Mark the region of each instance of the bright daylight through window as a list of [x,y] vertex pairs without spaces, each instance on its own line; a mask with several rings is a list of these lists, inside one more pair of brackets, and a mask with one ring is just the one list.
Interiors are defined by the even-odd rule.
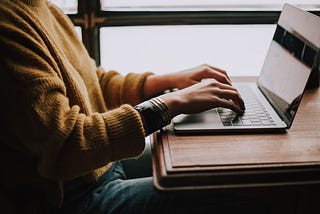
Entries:
[[[258,75],[263,64],[265,56],[273,35],[275,28],[275,23],[265,24],[260,24],[243,24],[239,25],[231,24],[191,25],[134,26],[129,27],[125,26],[119,27],[105,27],[100,30],[101,65],[107,69],[115,69],[122,73],[152,71],[158,73],[164,73],[182,69],[204,63],[211,64],[226,69],[231,76]],[[320,10],[320,0],[101,0],[102,10],[111,11],[194,11],[199,10],[199,14],[204,11],[280,11],[284,3],[290,3],[307,10],[315,11]]]
[[79,0],[50,0],[50,1],[58,6],[67,14],[75,14],[77,13],[78,1]]

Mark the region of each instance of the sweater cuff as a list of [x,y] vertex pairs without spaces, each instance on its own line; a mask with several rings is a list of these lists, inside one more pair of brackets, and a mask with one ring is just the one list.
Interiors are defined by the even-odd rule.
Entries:
[[143,125],[141,118],[139,114],[132,106],[128,105],[124,105],[114,110],[112,114],[109,113],[104,115],[104,119],[106,124],[109,138],[112,143],[113,155],[114,161],[118,160],[135,157],[140,155],[144,151],[145,145],[145,135]]

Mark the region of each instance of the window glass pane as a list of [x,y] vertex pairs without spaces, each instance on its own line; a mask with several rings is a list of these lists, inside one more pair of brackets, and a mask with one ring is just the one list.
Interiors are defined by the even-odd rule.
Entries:
[[75,14],[79,11],[77,11],[78,5],[78,0],[48,0],[55,4],[59,7],[67,14]]
[[107,70],[114,69],[123,74],[131,72],[140,72],[151,71],[159,74],[164,73],[181,70],[199,65],[205,63],[222,68],[228,71],[231,76],[255,76],[259,74],[275,30],[275,25],[179,25],[175,26],[144,26],[122,27],[107,27],[101,28],[100,36],[101,52],[101,65]]
[[242,10],[246,11],[269,10],[281,10],[284,3],[290,3],[298,6],[304,9],[311,10],[320,10],[320,0],[101,0],[102,10],[143,10],[152,10],[150,11],[162,10],[171,11],[169,10],[182,11],[199,11],[204,10],[208,11],[215,10]]
[[79,26],[75,26],[75,30],[77,33],[80,39],[81,41],[82,39],[82,28]]

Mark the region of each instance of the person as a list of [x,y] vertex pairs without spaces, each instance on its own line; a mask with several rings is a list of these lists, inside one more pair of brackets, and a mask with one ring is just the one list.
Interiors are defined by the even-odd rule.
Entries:
[[[196,113],[220,106],[228,108],[240,113],[245,109],[241,96],[233,86],[225,70],[207,65],[201,65],[187,70],[159,75],[150,72],[121,75],[115,71],[105,71],[92,60],[75,32],[72,23],[62,11],[46,0],[0,0],[0,65],[1,126],[0,153],[1,158],[0,201],[4,195],[14,211],[29,213],[209,213],[213,212],[232,213],[240,210],[253,211],[257,206],[233,194],[228,194],[217,191],[204,194],[196,193],[173,193],[159,192],[153,187],[151,168],[148,164],[150,157],[143,154],[148,154],[145,141],[147,136],[169,124],[172,118],[181,113]],[[162,93],[169,89],[180,89],[169,93]]]

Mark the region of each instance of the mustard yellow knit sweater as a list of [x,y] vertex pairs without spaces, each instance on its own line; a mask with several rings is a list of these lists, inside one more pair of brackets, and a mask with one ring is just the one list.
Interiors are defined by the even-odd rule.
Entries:
[[0,110],[1,114],[0,131],[0,164],[1,168],[0,183],[0,191],[4,191],[13,198],[25,198],[30,201],[39,199],[49,201],[56,206],[60,206],[63,200],[63,182],[78,177],[84,177],[88,179],[95,179],[108,169],[112,161],[137,156],[143,151],[145,140],[143,125],[139,115],[132,107],[143,100],[143,85],[146,77],[152,73],[120,75],[114,71],[107,72],[96,66],[94,61],[90,57],[74,31],[74,27],[68,18],[58,9],[45,0],[0,0]]

